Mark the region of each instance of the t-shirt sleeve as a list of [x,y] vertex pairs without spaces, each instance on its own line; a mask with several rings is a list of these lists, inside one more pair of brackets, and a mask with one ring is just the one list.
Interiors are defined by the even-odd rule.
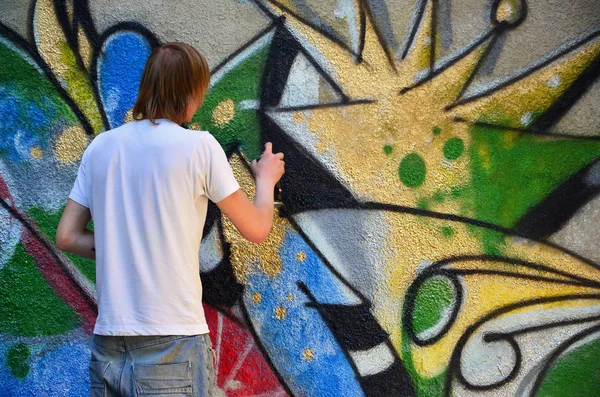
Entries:
[[87,150],[83,154],[79,167],[76,179],[73,187],[68,197],[73,200],[82,205],[89,208],[89,202],[87,194],[88,179],[87,170],[86,157]]
[[197,171],[199,175],[196,176],[201,182],[204,194],[212,201],[216,203],[229,196],[240,188],[227,159],[226,155],[220,144],[212,135],[208,134],[208,137],[204,140],[204,144],[199,154],[202,157],[200,162],[203,166],[202,169]]

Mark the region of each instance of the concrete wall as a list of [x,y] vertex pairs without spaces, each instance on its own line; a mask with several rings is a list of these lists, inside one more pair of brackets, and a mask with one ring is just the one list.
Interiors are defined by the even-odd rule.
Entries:
[[351,1],[159,1],[110,0],[68,2],[41,0],[28,5],[20,1],[4,1],[1,6],[0,47],[0,396],[82,396],[88,394],[88,344],[96,313],[94,262],[61,253],[54,244],[54,233],[84,149],[95,135],[128,121],[143,65],[152,47],[166,41],[185,40],[206,53],[214,74],[205,105],[188,127],[207,129],[221,142],[244,189],[252,194],[252,181],[245,158],[257,157],[265,140],[286,154],[287,171],[282,181],[284,208],[276,213],[275,229],[260,247],[243,241],[228,221],[211,206],[199,259],[205,291],[205,308],[217,354],[218,384],[222,396],[600,396],[600,105],[600,1],[497,0]]

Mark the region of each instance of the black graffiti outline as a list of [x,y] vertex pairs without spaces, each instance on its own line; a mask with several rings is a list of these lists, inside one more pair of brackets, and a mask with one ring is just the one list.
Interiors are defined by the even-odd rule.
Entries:
[[[396,348],[393,345],[389,338],[389,334],[383,329],[371,312],[371,303],[367,300],[361,304],[355,306],[359,307],[370,314],[377,325],[379,327],[377,331],[383,332],[385,335],[380,335],[385,345],[394,358],[394,363],[383,372],[385,372],[393,366],[399,367],[400,379],[394,379],[397,383],[396,385],[403,396],[411,397],[416,395],[415,389],[411,379]],[[297,281],[297,286],[307,297],[310,301],[304,305],[317,311],[336,340],[349,365],[350,365],[357,377],[360,385],[367,396],[379,397],[368,386],[364,380],[370,377],[361,375],[359,369],[347,348],[342,347],[336,337],[331,324],[326,320],[326,316],[323,311],[323,305],[316,298],[304,282]],[[383,386],[388,393],[393,385],[387,384]],[[347,305],[332,305],[330,304],[326,306],[337,306],[344,307]],[[334,271],[332,266],[325,265],[332,271]],[[376,376],[379,374],[369,375]]]
[[[445,382],[445,397],[451,397],[452,387],[452,382],[455,376],[468,390],[488,390],[503,386],[515,378],[521,365],[520,361],[516,359],[515,366],[517,370],[513,369],[509,375],[502,380],[491,385],[472,385],[466,380],[461,372],[460,360],[462,355],[463,350],[471,336],[483,325],[489,321],[515,310],[549,303],[585,300],[600,300],[600,294],[569,294],[543,298],[537,298],[523,301],[501,307],[487,314],[471,325],[465,330],[454,347],[448,367]],[[537,326],[525,328],[524,333],[528,332],[529,328],[534,331],[548,329],[558,326],[568,325],[589,321],[580,319],[569,320]],[[505,334],[494,333],[492,338],[488,338],[487,342],[492,342],[497,340],[504,339],[514,348],[516,347],[515,352],[519,358],[520,349],[518,345],[511,335],[520,333],[518,331],[511,333],[506,338],[500,337]],[[590,321],[596,321],[600,316],[594,316]],[[557,354],[555,349],[554,355],[559,356],[562,352]]]
[[[493,46],[495,41],[500,35],[495,33],[499,32],[501,33],[514,28],[524,20],[527,12],[527,7],[524,2],[521,6],[519,19],[510,23],[507,21],[497,21],[495,11],[499,5],[499,1],[495,1],[492,5],[491,15],[490,19],[492,26],[491,30],[475,41],[475,43],[456,55],[439,68],[424,79],[416,83],[414,87],[427,81],[465,56],[484,41],[489,39],[490,42],[475,68],[472,72],[457,98],[461,96],[470,83],[478,69],[487,56],[489,51]],[[594,141],[600,138],[592,137],[573,136],[568,134],[555,133],[542,131],[530,128],[524,129],[506,127],[475,121],[476,122],[468,121],[458,116],[454,116],[454,121],[467,123],[473,126],[477,125],[482,126],[495,127],[499,130],[512,130],[542,136],[550,136],[574,140],[580,139]],[[267,110],[274,113],[279,112],[287,112],[307,110],[338,106],[373,103],[377,100],[365,99],[359,99],[357,100],[349,100],[345,105],[343,100],[337,103],[322,103],[311,105],[280,107],[274,106],[266,109],[262,101],[263,110]],[[529,66],[525,74],[522,73],[512,79],[516,81],[525,75],[533,73],[538,69],[545,66],[545,63]],[[330,75],[315,62],[312,62],[312,57],[308,56],[318,73],[322,76],[329,82],[331,81]],[[327,39],[331,37],[321,29],[305,21],[296,14],[283,7],[282,9],[289,11],[302,22],[306,22],[309,26],[325,36]],[[546,60],[546,63],[558,58],[574,50],[580,44],[576,44],[564,49],[550,60]],[[504,87],[502,85],[493,87],[487,92],[480,95],[488,95]],[[582,74],[576,80],[576,84],[580,84],[582,80],[587,80],[587,75]],[[581,207],[577,206],[566,212],[573,214]],[[307,51],[301,43],[298,43],[303,54],[307,55]],[[566,179],[557,189],[564,185],[569,183],[570,179]],[[536,236],[526,235],[522,236],[536,240]],[[417,20],[413,25],[418,27],[421,21]],[[588,202],[592,197],[592,192],[588,192]],[[551,234],[555,229],[547,230],[547,234]],[[272,99],[271,102],[278,104],[277,99]],[[270,17],[275,18],[275,14],[269,13]],[[504,84],[509,85],[514,82],[509,81]],[[593,34],[586,39],[590,40],[593,38]],[[255,0],[256,3],[260,4],[260,0]],[[348,50],[346,45],[341,47]],[[403,89],[407,91],[411,87]],[[363,9],[362,15],[366,12]],[[426,4],[422,2],[422,7]],[[334,41],[334,44],[340,44]],[[600,62],[600,56],[597,61]],[[493,33],[494,37],[490,38]]]
[[472,102],[483,97],[485,97],[493,93],[513,84],[518,81],[534,73],[578,48],[583,46],[600,36],[600,29],[598,29],[590,33],[589,33],[582,38],[564,48],[557,53],[536,64],[530,66],[520,73],[484,91],[454,102],[453,104],[449,105],[448,110],[461,105]]
[[61,98],[70,108],[82,126],[87,135],[93,136],[94,132],[90,124],[79,107],[67,93],[58,81],[52,70],[39,53],[36,47],[23,38],[8,26],[0,22],[0,39],[3,39],[25,53],[35,64],[32,64],[25,59],[23,60],[41,71],[52,85]]
[[[288,7],[276,0],[267,0],[286,12],[293,16],[300,21],[313,29],[317,31],[330,40],[353,55],[355,62],[359,63],[359,59],[361,59],[361,55],[355,52],[344,42],[340,39],[332,35],[320,27],[302,17],[302,16],[292,10]],[[264,4],[261,4],[261,0],[252,0],[250,1],[263,11],[270,18],[274,19],[279,17],[268,9]]]
[[250,48],[253,44],[257,42],[280,26],[284,23],[285,19],[284,17],[279,17],[270,23],[267,27],[260,31],[247,41],[241,46],[228,55],[215,66],[210,72],[211,76],[215,75],[218,72],[225,66],[243,52]]
[[146,39],[152,50],[161,44],[160,42],[152,32],[140,23],[132,21],[124,21],[116,24],[107,29],[99,36],[97,45],[93,50],[90,71],[90,79],[93,90],[98,102],[98,107],[106,130],[111,128],[99,90],[98,65],[99,58],[104,55],[103,50],[104,45],[109,38],[115,34],[123,32],[132,32],[141,36]]
[[544,380],[546,375],[553,365],[562,355],[566,350],[576,343],[588,336],[600,331],[600,325],[596,325],[578,333],[564,342],[551,354],[538,374],[530,393],[530,397],[535,397],[541,386]]
[[[524,214],[512,229],[518,233],[540,239],[543,239],[549,236],[554,232],[561,229],[578,211],[600,193],[600,183],[591,181],[589,177],[600,170],[600,158],[597,158],[588,165],[581,169],[564,182],[537,204],[531,207],[525,215]],[[565,196],[569,197],[571,203],[576,202],[577,204],[566,208],[561,205]],[[549,213],[553,213],[552,218],[545,215]]]
[[398,74],[396,63],[388,45],[386,43],[382,33],[375,19],[371,8],[367,0],[358,0],[360,16],[360,51],[358,61],[363,62],[362,54],[365,45],[366,29],[366,18],[369,18],[372,27],[375,33],[381,48],[383,49],[389,64],[395,74]]
[[[458,315],[463,302],[464,294],[457,278],[472,275],[493,275],[531,280],[541,282],[600,289],[600,282],[546,266],[542,264],[506,256],[480,255],[460,255],[443,259],[435,262],[417,276],[413,281],[405,294],[406,298],[403,310],[403,323],[406,327],[406,332],[414,343],[419,346],[427,346],[433,344],[442,338],[452,327]],[[415,299],[421,286],[429,280],[437,276],[444,277],[452,282],[457,294],[450,317],[443,329],[434,336],[425,340],[420,338],[414,331],[413,322]],[[507,271],[488,269],[457,269],[443,267],[456,262],[470,262],[476,261],[515,265],[524,268],[547,273],[568,279],[553,278]]]
[[[6,202],[4,198],[0,197],[0,205],[14,218],[20,222],[23,227],[27,229],[30,234],[40,243],[51,256],[67,277],[72,278],[71,272],[65,262],[65,258],[58,254],[46,236],[42,233],[23,215],[12,205]],[[85,289],[75,280],[72,280],[74,285],[78,290],[80,294],[85,300],[96,316],[97,314],[97,303],[93,296],[89,295]]]
[[[80,52],[77,27],[81,18],[84,31],[92,46],[92,51],[94,51],[98,35],[93,20],[89,11],[88,0],[83,0],[74,2],[73,7],[73,25],[72,27],[67,10],[67,0],[54,0],[51,5],[54,9],[57,20],[64,36],[75,57],[77,66],[86,74],[92,84],[90,72],[86,67]],[[32,43],[35,43],[35,36],[36,10],[39,0],[33,0],[30,4],[28,12],[27,31],[29,37]],[[72,103],[71,108],[80,113],[85,122],[81,122],[88,135],[94,136],[95,134],[88,119],[83,112],[62,86],[61,88],[64,92],[63,100],[67,96]],[[100,98],[93,89],[94,99],[97,107],[100,111],[101,117],[104,110]],[[35,44],[32,47],[41,60],[42,58],[38,48]],[[48,65],[49,72],[56,78],[53,71]],[[109,129],[103,119],[104,128]]]
[[406,58],[413,43],[424,15],[427,4],[429,0],[421,0],[417,8],[416,8],[412,23],[409,32],[408,37],[405,44],[405,47],[402,53],[401,58],[403,60]]
[[509,126],[505,126],[497,124],[494,124],[482,121],[471,121],[459,116],[453,117],[453,121],[458,122],[465,123],[475,127],[480,127],[498,130],[501,131],[514,131],[523,134],[527,134],[539,136],[561,138],[565,138],[571,140],[577,140],[596,141],[600,140],[600,135],[596,136],[584,135],[574,135],[556,132],[548,132],[531,128]]
[[432,218],[459,222],[468,225],[476,226],[494,231],[500,232],[509,236],[521,237],[548,246],[565,253],[590,266],[596,271],[600,270],[600,264],[582,256],[577,253],[550,241],[539,239],[531,238],[524,234],[520,234],[514,230],[502,227],[495,224],[475,219],[453,214],[444,213],[428,210],[412,207],[374,202],[368,202],[360,204],[360,208],[372,210],[382,210],[386,211],[404,213]]

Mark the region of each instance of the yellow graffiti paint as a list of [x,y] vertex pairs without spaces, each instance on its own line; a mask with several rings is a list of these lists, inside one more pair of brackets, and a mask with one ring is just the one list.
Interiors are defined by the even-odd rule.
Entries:
[[31,156],[35,159],[41,159],[43,155],[43,153],[42,149],[36,146],[31,148],[30,151]]
[[[272,230],[266,240],[260,244],[256,244],[248,241],[240,235],[236,228],[226,216],[222,216],[223,231],[226,241],[231,243],[231,251],[230,260],[237,279],[241,282],[245,282],[247,276],[252,270],[254,264],[267,274],[272,276],[277,274],[281,271],[282,265],[281,259],[279,253],[279,249],[282,245],[288,221],[280,217],[276,210],[274,217]],[[233,155],[230,160],[230,164],[241,188],[252,202],[255,196],[255,183],[247,164],[239,155]]]
[[304,360],[309,361],[313,360],[315,355],[313,350],[309,348],[307,348],[303,350],[302,357]]
[[[453,257],[484,254],[475,233],[470,230],[477,227],[443,219],[421,218],[410,214],[396,213],[386,213],[389,236],[382,248],[392,253],[384,267],[388,272],[381,278],[387,282],[381,288],[380,299],[375,314],[380,323],[389,333],[394,346],[401,352],[402,325],[395,307],[403,307],[406,291],[422,269],[432,263]],[[445,370],[457,341],[469,326],[488,313],[504,306],[530,299],[596,292],[592,287],[574,286],[521,278],[515,275],[546,277],[568,282],[569,277],[511,264],[499,259],[495,261],[464,260],[448,265],[451,269],[489,271],[499,270],[511,272],[514,276],[490,275],[471,275],[462,277],[465,295],[458,318],[449,332],[433,345],[424,347],[413,345],[413,356],[416,368],[420,375],[430,377],[438,375]],[[550,269],[562,271],[574,276],[600,281],[600,273],[589,265],[570,255],[547,245],[508,237],[505,256],[542,265]],[[449,224],[455,232],[451,238],[444,238],[439,230]],[[557,303],[552,307],[559,307],[565,303]]]
[[[88,70],[82,70],[77,63],[75,54],[69,45],[56,15],[53,1],[49,0],[36,1],[35,10],[35,39],[40,54],[49,65],[63,87],[79,107],[91,125],[96,135],[104,130],[102,119],[95,98]],[[91,52],[91,47],[85,35],[79,34],[78,39],[79,43],[88,42],[80,47],[84,58],[89,60]]]
[[[452,113],[445,108],[453,103],[484,53],[490,41],[485,42],[430,81],[401,94],[400,90],[415,84],[414,76],[430,63],[431,18],[424,18],[413,47],[404,61],[395,63],[397,72],[392,69],[369,18],[367,18],[363,56],[365,62],[356,64],[351,54],[312,29],[296,18],[273,6],[274,9],[287,15],[286,22],[302,37],[324,55],[328,62],[327,66],[347,94],[353,99],[370,99],[376,102],[293,112],[293,120],[298,121],[301,113],[308,128],[315,136],[317,153],[328,153],[341,180],[361,199],[389,203],[416,206],[419,198],[433,194],[443,187],[461,187],[469,183],[469,159],[465,154],[451,163],[443,161],[443,149],[447,139],[454,137],[461,139],[467,147],[471,143],[467,125],[455,122]],[[424,183],[416,190],[405,186],[399,179],[399,165],[403,158],[413,152],[419,154],[425,161],[426,175]],[[382,147],[394,142],[394,152],[385,155]],[[440,136],[431,136],[434,127],[441,131]],[[429,3],[425,13],[433,12]]]
[[220,102],[215,108],[212,113],[213,122],[217,125],[221,126],[225,125],[231,121],[235,115],[235,104],[231,99],[227,99]]
[[135,120],[133,116],[133,108],[129,110],[126,113],[124,121],[127,123],[127,122],[131,122]]
[[469,120],[479,120],[482,114],[498,114],[498,109],[502,110],[497,120],[483,120],[485,121],[511,125],[517,127],[528,127],[533,120],[533,115],[541,113],[550,108],[575,81],[589,64],[600,55],[600,41],[593,41],[576,53],[561,60],[554,62],[537,72],[523,78],[519,82],[508,86],[476,101],[458,106],[456,110],[457,114]]
[[252,295],[252,299],[255,304],[257,304],[261,303],[262,299],[262,295],[258,292],[256,292]]
[[502,0],[498,5],[496,12],[496,18],[499,22],[503,22],[514,23],[520,18],[521,14],[521,0]]
[[284,307],[280,306],[277,306],[274,310],[275,319],[276,318],[279,320],[283,320],[287,315],[287,311]]
[[61,163],[72,163],[78,161],[86,148],[89,141],[88,135],[85,132],[81,126],[73,126],[64,130],[56,141],[54,149],[56,157]]

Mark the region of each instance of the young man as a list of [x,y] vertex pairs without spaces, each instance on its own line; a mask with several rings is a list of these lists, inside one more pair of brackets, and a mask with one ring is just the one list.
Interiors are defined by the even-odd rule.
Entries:
[[[154,50],[147,62],[142,76],[138,98],[133,110],[135,121],[97,136],[85,150],[75,182],[57,230],[56,241],[60,249],[96,260],[96,283],[98,302],[98,316],[91,345],[90,379],[92,396],[133,396],[137,393],[159,395],[177,393],[198,396],[209,396],[214,385],[213,355],[202,305],[202,287],[199,275],[198,253],[209,199],[215,203],[246,239],[260,244],[267,236],[272,226],[274,187],[284,172],[283,153],[273,154],[271,144],[267,143],[261,159],[251,164],[256,180],[256,199],[252,204],[239,188],[222,148],[208,132],[187,130],[179,125],[189,121],[202,103],[209,84],[209,70],[205,58],[191,46],[181,43],[167,43]],[[84,229],[92,217],[94,221],[95,232]]]

